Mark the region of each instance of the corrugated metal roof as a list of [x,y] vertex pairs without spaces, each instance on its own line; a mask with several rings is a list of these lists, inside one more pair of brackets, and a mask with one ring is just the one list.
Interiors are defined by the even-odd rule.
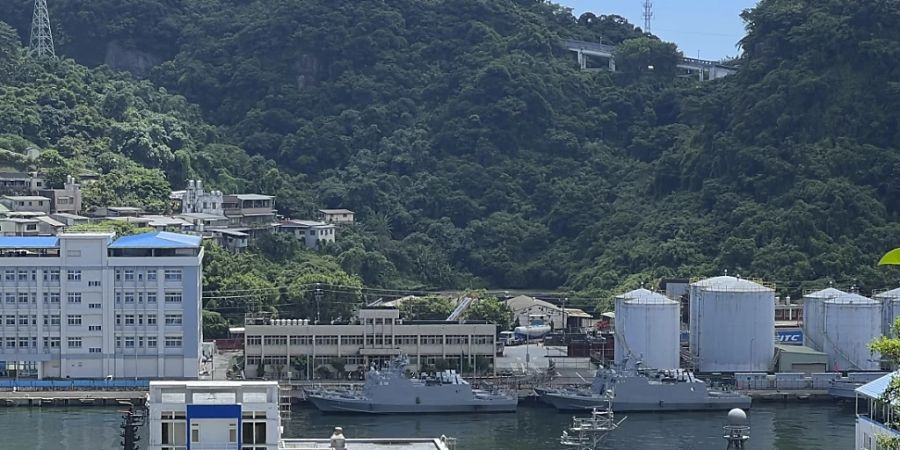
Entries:
[[883,376],[875,380],[865,384],[855,389],[858,394],[871,398],[877,399],[881,397],[890,384],[892,380],[896,376],[900,376],[900,371],[897,371]]
[[622,294],[617,297],[624,299],[630,303],[649,304],[672,304],[678,303],[661,294],[642,288]]
[[54,236],[40,236],[38,237],[0,237],[0,248],[24,249],[45,248],[55,248],[59,246],[59,238]]
[[257,194],[236,194],[232,197],[242,200],[267,200],[274,199],[274,196],[265,195]]
[[198,248],[201,244],[201,238],[198,236],[188,235],[161,231],[159,232],[147,233],[123,237],[115,240],[108,248]]
[[775,291],[750,280],[728,276],[719,276],[701,280],[691,285],[712,290],[736,291],[747,292],[752,292]]

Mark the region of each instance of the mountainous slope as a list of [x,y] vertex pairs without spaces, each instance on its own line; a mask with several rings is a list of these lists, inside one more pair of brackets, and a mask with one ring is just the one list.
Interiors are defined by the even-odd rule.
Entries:
[[[199,150],[237,144],[215,158],[192,157],[188,170],[217,186],[230,182],[246,165],[242,151],[256,156],[265,170],[241,175],[243,189],[276,193],[288,214],[307,214],[317,205],[356,209],[363,226],[345,232],[330,252],[368,285],[392,286],[565,288],[599,297],[664,276],[704,276],[728,271],[773,280],[791,295],[825,279],[879,289],[898,274],[873,267],[878,255],[898,241],[898,85],[897,49],[900,13],[893,2],[764,0],[746,16],[748,30],[738,76],[704,84],[674,77],[674,71],[643,69],[675,58],[673,50],[615,16],[573,16],[565,9],[536,0],[395,1],[143,0],[82,2],[65,0],[50,5],[64,52],[87,64],[121,63],[199,106],[202,118],[216,127],[216,139]],[[617,73],[579,71],[572,55],[557,47],[560,36],[617,44],[635,38],[620,57],[633,62]],[[0,17],[25,30],[30,2],[17,0],[0,5]],[[226,171],[208,167],[213,162],[227,164]]]

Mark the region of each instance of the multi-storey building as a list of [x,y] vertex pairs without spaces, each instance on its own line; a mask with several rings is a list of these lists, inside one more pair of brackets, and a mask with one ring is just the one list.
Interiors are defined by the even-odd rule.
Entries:
[[[409,356],[410,366],[422,368],[442,360],[454,368],[478,366],[483,369],[492,368],[496,352],[496,325],[485,322],[412,321],[399,320],[399,310],[393,308],[364,308],[359,311],[359,324],[310,324],[307,320],[291,319],[249,319],[245,325],[245,371],[248,376],[262,376],[257,372],[260,365],[273,376],[284,376],[276,371],[294,370],[292,357],[307,357],[312,364],[305,365],[310,372],[321,366],[332,365],[338,358],[348,372],[374,364],[381,364],[400,354]],[[295,373],[292,378],[309,378],[312,373]]]
[[115,238],[111,233],[63,234],[51,237],[0,237],[0,340],[0,359],[7,369],[15,369],[19,376],[74,378],[126,377],[153,378],[197,378],[201,337],[201,264],[203,253],[199,237],[161,232]]

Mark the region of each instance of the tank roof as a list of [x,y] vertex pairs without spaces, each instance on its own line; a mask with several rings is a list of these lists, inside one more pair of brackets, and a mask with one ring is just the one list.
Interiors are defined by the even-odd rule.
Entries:
[[847,293],[846,292],[830,287],[825,289],[810,293],[804,295],[805,298],[824,299],[832,298],[841,296]]
[[622,294],[616,297],[621,298],[629,303],[636,304],[677,304],[677,302],[670,299],[661,294],[642,288]]
[[876,295],[875,294],[875,298],[886,299],[900,299],[900,287],[880,293]]
[[734,291],[753,292],[763,292],[770,291],[774,292],[774,290],[752,281],[740,278],[728,276],[719,276],[706,279],[694,283],[691,285],[712,290]]
[[844,295],[831,298],[826,300],[827,303],[850,304],[865,304],[880,305],[880,302],[858,294],[854,293],[844,293]]

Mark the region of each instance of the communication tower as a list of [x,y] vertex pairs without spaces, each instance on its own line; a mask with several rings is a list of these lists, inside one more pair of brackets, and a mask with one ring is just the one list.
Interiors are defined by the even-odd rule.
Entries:
[[647,33],[651,33],[651,22],[653,17],[653,13],[652,8],[653,8],[653,4],[652,0],[644,0],[643,10],[644,26],[643,32]]
[[35,0],[30,37],[29,52],[33,55],[40,57],[46,56],[52,58],[56,57],[46,0]]

